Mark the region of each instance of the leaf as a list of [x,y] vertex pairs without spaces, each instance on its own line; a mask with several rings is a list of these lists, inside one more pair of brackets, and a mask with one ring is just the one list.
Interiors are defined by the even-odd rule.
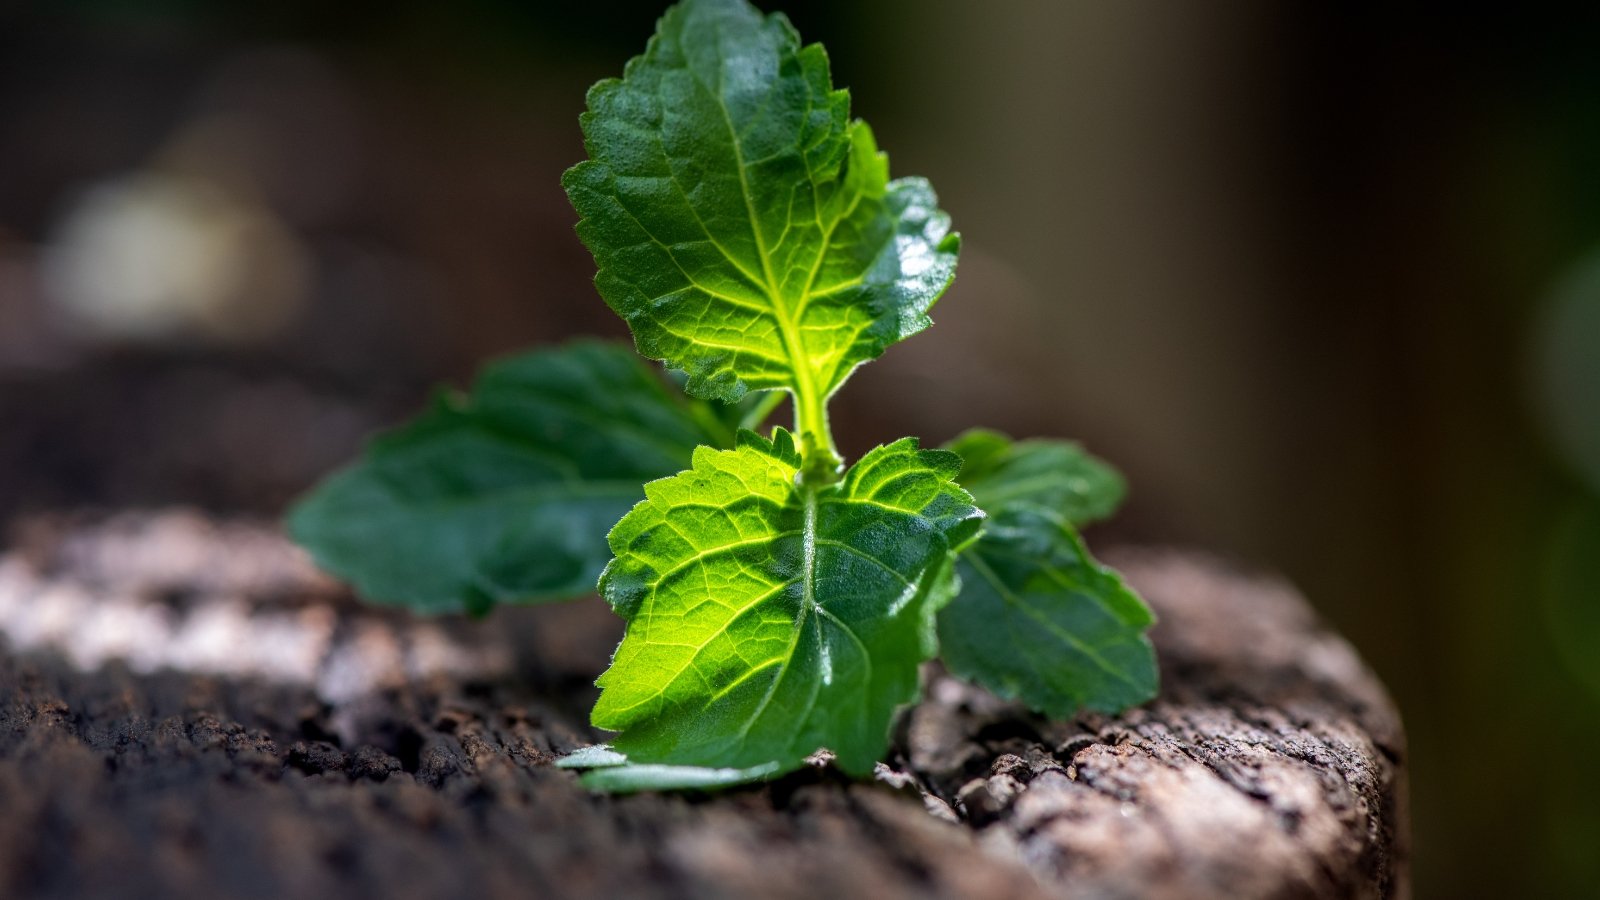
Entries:
[[1004,434],[986,429],[970,429],[945,446],[964,459],[960,482],[977,496],[982,506],[992,511],[1024,503],[1053,512],[1077,528],[1109,517],[1123,501],[1127,490],[1124,479],[1115,469],[1093,456],[1076,443],[1049,439],[1032,439],[1014,442]]
[[743,431],[733,451],[698,449],[690,470],[645,486],[647,499],[620,521],[609,537],[616,558],[601,577],[602,594],[629,623],[592,714],[595,726],[620,733],[611,744],[634,762],[742,770],[778,763],[770,775],[793,769],[821,746],[834,751],[838,766],[851,774],[869,774],[886,747],[895,709],[918,697],[918,665],[935,653],[932,616],[948,596],[950,579],[929,576],[948,564],[950,551],[971,539],[982,516],[952,481],[960,461],[947,451],[919,449],[912,438],[875,449],[848,471],[840,483],[820,487],[796,483],[801,460],[789,432],[777,428],[771,441]]
[[650,790],[709,790],[771,779],[789,770],[777,761],[745,768],[720,768],[680,765],[650,764],[627,764],[593,769],[582,774],[581,783],[592,790],[610,793],[629,793]]
[[950,446],[965,454],[961,482],[991,515],[980,538],[957,555],[960,594],[939,612],[938,627],[943,660],[954,675],[983,684],[1001,697],[1016,698],[1055,718],[1067,718],[1083,708],[1112,712],[1152,699],[1159,685],[1153,650],[1144,633],[1155,619],[1115,572],[1093,560],[1072,524],[1107,515],[1124,491],[1119,475],[1072,443],[1036,440],[1016,443],[994,432],[968,432]]
[[824,402],[857,366],[931,324],[926,313],[953,277],[959,243],[926,180],[888,180],[888,165],[865,123],[848,121],[848,94],[831,88],[828,59],[820,44],[803,47],[783,15],[763,16],[743,0],[688,0],[665,13],[644,54],[628,63],[623,77],[594,85],[581,121],[590,158],[567,171],[562,181],[581,219],[577,232],[596,258],[598,291],[632,328],[640,352],[688,372],[690,394],[732,401],[750,390],[785,389],[795,394],[799,419],[808,437],[826,439]]
[[701,442],[731,442],[732,428],[723,423],[727,413],[708,403],[683,399],[625,347],[587,341],[499,361],[483,369],[469,395],[444,393],[417,419],[373,440],[361,460],[326,480],[290,512],[289,531],[329,571],[349,581],[370,601],[408,606],[422,612],[483,611],[498,602],[535,602],[587,595],[610,555],[604,534],[641,497],[641,483],[681,469]]
[[608,744],[597,744],[579,748],[555,761],[555,767],[560,768],[587,769],[622,766],[628,763],[626,756],[613,750]]
[[1150,612],[1111,569],[1096,564],[1068,524],[1030,509],[1006,509],[994,514],[979,541],[959,555],[956,569],[962,584],[959,596],[939,613],[939,633],[944,661],[955,675],[981,683],[1002,697],[1017,698],[1052,717],[1067,718],[1083,707],[1112,713],[1153,698],[1159,685],[1152,647],[1142,632],[1154,622]]
[[581,748],[555,761],[556,768],[586,770],[581,779],[582,783],[593,790],[610,793],[628,793],[649,790],[715,789],[769,779],[782,773],[782,766],[776,761],[743,769],[715,768],[696,766],[633,763],[604,743]]

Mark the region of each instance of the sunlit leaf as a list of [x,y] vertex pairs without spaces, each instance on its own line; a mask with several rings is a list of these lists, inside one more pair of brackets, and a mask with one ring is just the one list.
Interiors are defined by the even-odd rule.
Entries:
[[697,450],[692,469],[646,486],[647,499],[620,522],[609,538],[617,557],[601,579],[602,594],[629,623],[592,715],[595,726],[619,732],[612,745],[632,761],[743,770],[775,763],[785,772],[820,748],[831,749],[845,772],[868,774],[886,748],[893,713],[918,696],[918,665],[934,653],[933,617],[949,579],[926,577],[975,534],[981,515],[951,480],[960,466],[955,455],[902,440],[867,453],[837,484],[819,487],[796,483],[801,459],[788,432],[778,428],[771,441],[743,432],[734,451]]
[[953,277],[959,243],[926,180],[888,180],[888,166],[865,123],[849,121],[848,94],[832,88],[827,57],[820,45],[803,46],[783,15],[763,16],[743,0],[689,0],[667,11],[643,55],[629,62],[624,78],[602,81],[591,89],[581,121],[590,158],[568,171],[562,182],[581,217],[577,230],[600,266],[595,284],[604,298],[632,327],[640,352],[689,372],[688,391],[696,396],[733,399],[752,389],[786,388],[796,395],[803,430],[825,435],[823,402],[857,366],[931,323],[926,313]]

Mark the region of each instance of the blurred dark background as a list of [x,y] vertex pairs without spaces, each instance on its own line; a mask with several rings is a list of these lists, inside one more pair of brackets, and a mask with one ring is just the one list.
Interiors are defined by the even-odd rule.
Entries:
[[[930,176],[966,239],[960,275],[929,330],[860,372],[836,405],[836,428],[850,451],[908,433],[940,442],[969,424],[1079,438],[1126,470],[1135,491],[1127,514],[1092,538],[1192,544],[1287,574],[1357,644],[1394,692],[1408,721],[1418,896],[1581,896],[1600,884],[1600,484],[1600,13],[1459,6],[1445,16],[1336,3],[827,2],[788,10],[808,40],[822,40],[899,173]],[[192,503],[273,514],[319,473],[351,456],[365,433],[418,407],[430,382],[465,378],[485,357],[582,333],[624,334],[589,284],[593,269],[556,180],[582,153],[576,118],[589,82],[618,72],[649,34],[659,3],[454,2],[226,4],[104,1],[0,7],[0,518],[41,509]]]

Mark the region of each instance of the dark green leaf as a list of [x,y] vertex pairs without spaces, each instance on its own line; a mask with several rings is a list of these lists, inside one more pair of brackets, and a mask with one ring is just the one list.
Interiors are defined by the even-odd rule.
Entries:
[[1106,516],[1122,498],[1121,476],[1074,444],[1041,439],[1014,443],[993,431],[968,432],[950,446],[964,457],[961,481],[991,515],[980,538],[958,555],[959,596],[939,612],[939,634],[944,661],[953,674],[978,682],[1003,697],[1016,698],[1056,718],[1067,717],[1084,708],[1113,712],[1152,699],[1159,685],[1153,650],[1144,633],[1154,620],[1147,608],[1114,571],[1093,561],[1072,524]]
[[601,579],[602,593],[629,625],[611,667],[597,682],[604,689],[592,715],[595,726],[621,732],[612,744],[636,763],[744,770],[778,764],[769,774],[793,769],[819,748],[829,748],[844,771],[866,775],[884,752],[894,711],[918,696],[918,665],[934,653],[933,612],[947,598],[948,578],[928,577],[976,532],[981,515],[952,481],[960,461],[946,451],[920,450],[911,438],[874,450],[848,471],[840,483],[823,487],[796,484],[801,461],[789,433],[777,428],[771,442],[744,431],[733,451],[696,450],[691,470],[646,486],[647,499],[620,521],[609,538],[616,557]]
[[1025,503],[1055,513],[1077,528],[1110,516],[1123,501],[1126,491],[1125,482],[1117,471],[1073,442],[1048,439],[1032,439],[1014,442],[1004,434],[986,429],[970,429],[945,446],[964,459],[959,482],[972,493],[982,507],[990,512]]
[[642,362],[624,347],[587,342],[502,360],[485,368],[468,396],[445,392],[421,417],[372,441],[362,460],[329,478],[290,512],[289,530],[325,569],[349,581],[369,600],[409,606],[421,612],[482,611],[497,602],[529,602],[569,598],[589,593],[610,555],[603,536],[642,494],[641,483],[684,468],[697,444],[732,440],[723,411],[673,392]]
[[1154,621],[1148,610],[1113,571],[1094,562],[1072,529],[1059,519],[1024,508],[994,512],[981,538],[958,557],[961,594],[938,615],[943,660],[955,675],[979,682],[1001,696],[1021,699],[1032,707],[1059,719],[1085,708],[1113,712],[1152,699],[1158,686],[1153,650],[1143,633]]

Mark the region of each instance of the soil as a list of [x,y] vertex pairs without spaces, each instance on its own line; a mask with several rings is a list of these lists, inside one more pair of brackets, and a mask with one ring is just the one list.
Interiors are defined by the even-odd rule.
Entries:
[[0,564],[0,897],[557,897],[1098,898],[1391,897],[1407,895],[1403,732],[1395,710],[1370,672],[1287,585],[1187,553],[1132,549],[1108,554],[1155,608],[1164,689],[1156,702],[1124,714],[1050,722],[929,668],[927,700],[907,716],[875,782],[852,784],[827,767],[721,794],[592,796],[553,761],[601,738],[585,724],[594,679],[618,636],[617,622],[599,601],[497,612],[486,620],[425,622],[358,604],[315,571],[267,525],[173,511],[32,519],[16,527]]

